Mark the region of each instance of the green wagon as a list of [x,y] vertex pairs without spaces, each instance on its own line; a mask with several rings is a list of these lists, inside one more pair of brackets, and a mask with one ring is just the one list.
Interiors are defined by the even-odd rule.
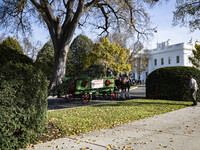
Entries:
[[105,97],[110,97],[111,100],[114,100],[116,97],[115,88],[116,90],[115,81],[115,77],[107,77],[99,79],[97,78],[64,78],[62,84],[57,86],[56,88],[52,90],[50,95],[54,96],[56,95],[61,96],[59,95],[64,95],[67,100],[72,100],[72,98],[80,98],[83,104],[87,104],[89,103],[91,99],[95,99],[95,98],[100,96]]

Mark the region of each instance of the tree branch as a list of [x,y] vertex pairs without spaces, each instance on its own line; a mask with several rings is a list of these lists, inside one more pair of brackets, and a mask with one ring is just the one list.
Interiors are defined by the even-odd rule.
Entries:
[[[140,34],[143,34],[138,30],[137,29],[135,25],[134,26],[133,17],[133,13],[132,15],[133,10],[132,6],[130,4],[127,0],[125,0],[125,2],[129,8],[130,18],[130,23],[134,30]],[[139,36],[139,35],[138,34],[138,36]]]
[[[63,32],[64,30],[62,37],[62,39],[65,39],[67,37],[72,37],[71,34],[73,35],[74,32],[76,27],[77,27],[78,21],[79,23],[80,18],[84,11],[84,4],[85,0],[79,0],[78,5],[78,6],[74,15],[73,14],[73,18],[67,22],[65,22],[65,25],[63,27]],[[71,30],[66,30],[67,28]],[[73,0],[72,1],[73,3]]]
[[77,23],[78,23],[78,21],[81,16],[81,15],[84,11],[84,4],[85,0],[79,0],[78,6],[76,11],[72,20],[72,22]]
[[50,22],[55,23],[56,21],[56,17],[55,17],[53,12],[54,12],[51,7],[50,2],[49,4],[48,0],[40,0],[41,6],[44,6],[42,7],[46,9],[42,11],[46,12],[46,14],[48,17],[50,21]]
[[92,7],[96,5],[98,5],[96,4],[102,0],[94,0],[85,4],[84,9],[87,10]]
[[103,15],[104,15],[105,21],[105,27],[102,27],[100,28],[104,29],[105,32],[108,32],[109,25],[108,24],[108,17],[106,12],[105,11],[104,7],[101,5],[97,5],[99,6],[101,10]]
[[66,5],[65,0],[63,0],[64,2],[65,7],[67,10],[65,18],[65,20],[62,27],[65,32],[65,28],[66,29],[69,22],[71,22],[73,14],[73,8],[75,1],[76,0],[68,0],[68,1]]

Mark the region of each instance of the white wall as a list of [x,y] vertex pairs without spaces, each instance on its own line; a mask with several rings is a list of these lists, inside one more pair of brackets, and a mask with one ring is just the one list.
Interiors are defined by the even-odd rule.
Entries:
[[[192,65],[188,58],[190,56],[192,56],[192,49],[194,49],[194,47],[195,43],[181,43],[172,45],[171,42],[163,42],[157,45],[157,49],[150,50],[150,58],[147,69],[142,73],[141,74],[140,79],[146,81],[146,71],[149,74],[153,71],[159,68],[173,66],[192,66]],[[139,79],[137,72],[135,70],[135,78],[138,79]],[[161,64],[161,58],[165,59],[163,64]],[[168,61],[169,57],[171,58],[171,63],[170,65]],[[155,67],[154,60],[157,59],[157,64]],[[179,63],[177,63],[177,56],[179,56]]]

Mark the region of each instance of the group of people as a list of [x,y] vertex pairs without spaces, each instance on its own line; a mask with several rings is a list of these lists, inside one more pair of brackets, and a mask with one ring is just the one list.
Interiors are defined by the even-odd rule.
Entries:
[[107,77],[112,76],[114,75],[113,71],[108,67],[106,71],[106,75]]
[[[116,73],[108,67],[106,71],[106,75],[107,77],[112,76],[116,76]],[[119,72],[118,77],[128,77],[127,73],[122,74],[120,73]]]

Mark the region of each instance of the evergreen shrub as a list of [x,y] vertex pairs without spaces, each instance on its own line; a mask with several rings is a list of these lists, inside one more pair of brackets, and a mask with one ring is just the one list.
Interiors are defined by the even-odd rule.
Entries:
[[0,65],[4,65],[9,62],[12,63],[20,63],[33,64],[33,61],[28,57],[23,54],[19,53],[17,50],[6,48],[0,45]]
[[6,50],[7,49],[11,50],[9,49],[11,49],[16,51],[21,54],[24,54],[22,46],[21,46],[17,40],[11,37],[9,37],[4,40],[3,41],[0,45],[0,47]]
[[24,147],[28,144],[33,142],[43,133],[46,128],[47,118],[46,120],[47,104],[47,84],[46,77],[42,71],[34,67],[31,59],[26,56],[22,54],[17,53],[16,51],[7,49],[7,51],[3,51],[1,48],[0,53],[0,115],[0,149],[4,150],[17,149]]
[[[167,67],[158,69],[154,71],[150,74],[149,75],[146,82],[146,97],[148,98],[165,99],[170,100],[185,101],[189,101],[191,100],[189,94],[190,93],[189,88],[189,80],[188,76],[191,75],[196,79],[199,86],[200,86],[200,70],[197,69],[193,67],[175,66],[177,67]],[[197,95],[197,99],[199,99],[200,97],[200,92],[198,91]]]

